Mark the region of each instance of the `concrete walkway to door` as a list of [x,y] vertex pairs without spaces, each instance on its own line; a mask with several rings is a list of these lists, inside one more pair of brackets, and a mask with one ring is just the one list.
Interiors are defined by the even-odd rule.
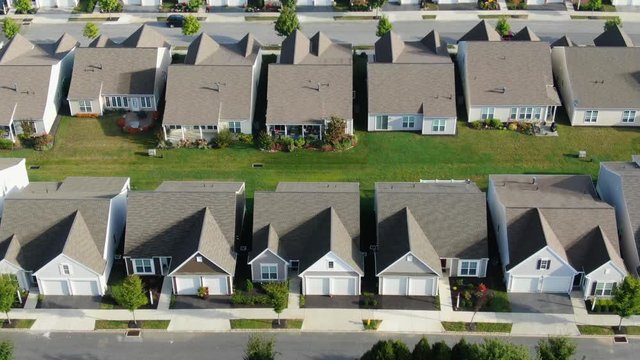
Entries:
[[163,280],[161,291],[159,295],[157,310],[169,310],[170,306],[171,299],[172,293],[172,278],[166,275]]

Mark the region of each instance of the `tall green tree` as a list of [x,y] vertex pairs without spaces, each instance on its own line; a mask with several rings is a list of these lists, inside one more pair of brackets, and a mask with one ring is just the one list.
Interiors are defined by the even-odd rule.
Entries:
[[31,0],[16,0],[15,3],[16,13],[22,14],[26,14],[30,12],[33,8],[33,5]]
[[13,343],[7,340],[0,342],[0,360],[13,360],[14,347]]
[[11,321],[9,313],[16,299],[18,288],[19,288],[17,280],[14,276],[7,274],[2,274],[0,277],[0,311],[5,312],[7,320],[10,325]]
[[572,356],[576,354],[576,347],[575,343],[568,339],[563,337],[551,337],[547,339],[540,339],[536,347],[537,353],[537,360],[570,360]]
[[119,4],[118,0],[98,0],[99,5],[102,12],[106,12],[110,14],[118,9],[119,5]]
[[130,275],[121,284],[113,286],[111,290],[112,296],[117,303],[131,312],[132,314],[134,324],[138,324],[135,317],[135,311],[148,303],[148,299],[146,295],[145,290],[140,277],[136,275]]
[[284,37],[288,36],[296,30],[299,30],[301,27],[295,9],[286,7],[281,10],[280,14],[275,22],[274,28],[277,34]]
[[440,341],[433,344],[431,350],[431,355],[430,360],[447,360],[451,359],[451,349],[444,341]]
[[99,35],[99,30],[98,26],[94,23],[92,22],[87,22],[83,30],[83,36],[89,39],[94,39],[98,37]]
[[620,17],[618,16],[616,16],[607,20],[606,21],[604,25],[604,31],[607,31],[616,27],[616,26],[621,27],[622,27],[622,22]]
[[411,360],[411,353],[406,345],[401,340],[380,340],[369,350],[361,357],[361,360]]
[[193,35],[199,32],[201,28],[201,25],[196,16],[192,15],[188,15],[186,16],[185,16],[183,25],[182,30],[183,35],[187,35],[188,36]]
[[271,302],[272,307],[274,311],[277,315],[277,321],[280,326],[280,314],[287,308],[288,304],[288,297],[289,293],[288,284],[285,282],[274,282],[263,285],[263,288],[269,297]]
[[475,345],[469,343],[462,337],[459,342],[454,345],[451,350],[451,359],[475,360],[477,355],[477,350]]
[[628,275],[624,279],[622,283],[613,290],[613,298],[616,313],[620,316],[620,321],[618,327],[621,331],[622,322],[624,318],[627,318],[633,315],[640,315],[640,280],[632,276]]
[[331,118],[326,128],[325,133],[325,140],[334,146],[338,145],[342,141],[345,136],[346,128],[346,122],[343,118],[335,116],[331,116]]
[[192,12],[197,12],[197,11],[204,3],[204,1],[202,0],[189,0],[187,4],[188,9]]
[[412,353],[412,360],[429,360],[431,357],[431,348],[428,341],[426,337],[423,336],[418,342],[415,346]]
[[529,349],[524,346],[516,345],[496,339],[485,339],[484,343],[477,345],[477,360],[531,360]]
[[378,21],[376,32],[376,36],[381,37],[392,30],[393,26],[386,15],[382,15]]
[[248,340],[243,360],[274,360],[277,354],[275,350],[275,342],[273,338],[266,338],[260,335],[251,335]]
[[495,29],[502,37],[509,35],[511,29],[510,24],[507,17],[503,16],[497,21]]
[[368,3],[371,7],[372,8],[376,10],[376,16],[378,16],[379,10],[389,1],[387,0],[368,0]]
[[296,0],[281,0],[281,4],[283,8],[287,8],[294,9],[296,8]]
[[3,20],[2,27],[2,31],[4,35],[8,40],[12,39],[20,32],[21,26],[22,25],[18,24],[14,19],[7,17]]

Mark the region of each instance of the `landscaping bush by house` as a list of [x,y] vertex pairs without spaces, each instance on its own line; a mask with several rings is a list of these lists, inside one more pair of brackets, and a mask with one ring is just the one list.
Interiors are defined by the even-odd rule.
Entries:
[[14,143],[9,139],[4,138],[0,138],[0,149],[6,150],[10,150],[14,148]]
[[507,8],[510,10],[525,10],[527,9],[527,5],[526,0],[509,0],[511,1],[507,1]]
[[500,8],[498,3],[497,0],[479,0],[478,3],[478,8],[482,10],[499,10]]

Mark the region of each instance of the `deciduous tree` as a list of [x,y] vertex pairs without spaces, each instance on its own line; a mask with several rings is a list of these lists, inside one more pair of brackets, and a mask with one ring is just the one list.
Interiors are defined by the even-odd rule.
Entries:
[[132,314],[134,324],[138,324],[135,317],[135,310],[148,303],[148,299],[145,293],[145,290],[140,277],[136,275],[130,275],[121,284],[113,286],[111,292],[112,296],[117,303],[129,310]]
[[185,16],[183,25],[182,30],[183,35],[187,35],[188,36],[193,35],[199,32],[201,28],[201,25],[196,16],[192,15],[188,15],[186,16]]
[[569,339],[562,337],[551,337],[547,339],[541,339],[536,347],[537,351],[537,360],[570,360],[572,356],[576,354],[576,345]]
[[6,38],[9,39],[13,39],[20,31],[21,25],[19,24],[14,20],[12,18],[6,17],[3,21],[2,27],[2,31]]
[[620,17],[618,16],[616,16],[607,20],[606,21],[604,25],[604,30],[607,31],[618,26],[618,27],[622,27],[622,22]]
[[634,277],[628,275],[624,279],[622,283],[613,290],[613,298],[616,313],[620,316],[620,321],[618,327],[621,331],[622,322],[624,318],[627,318],[633,315],[640,315],[640,280]]
[[266,338],[260,335],[251,335],[248,340],[243,360],[274,360],[277,354],[275,350],[275,342],[273,338]]
[[280,14],[275,22],[274,28],[277,34],[284,37],[288,36],[296,30],[300,30],[300,24],[295,9],[287,7],[283,7]]
[[5,312],[7,320],[10,325],[11,321],[9,313],[16,299],[18,288],[19,288],[17,280],[14,276],[7,274],[2,274],[0,277],[0,311]]
[[98,37],[99,35],[99,30],[98,26],[94,23],[90,22],[88,22],[85,26],[83,30],[83,36],[89,39],[93,39]]
[[504,17],[500,17],[500,18],[497,22],[495,29],[502,37],[504,37],[510,34],[510,32],[511,28],[507,17],[503,16]]
[[387,16],[384,15],[380,17],[380,18],[377,25],[376,36],[381,37],[392,30],[393,26],[389,20]]

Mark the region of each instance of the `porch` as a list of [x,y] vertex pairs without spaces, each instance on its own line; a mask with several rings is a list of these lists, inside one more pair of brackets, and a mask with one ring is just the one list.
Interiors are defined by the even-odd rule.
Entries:
[[308,140],[322,140],[323,136],[323,124],[315,124],[311,125],[307,124],[308,125],[267,125],[267,132],[275,138],[288,137],[295,139],[297,139],[301,137]]
[[176,142],[183,140],[198,140],[202,139],[210,141],[217,135],[217,126],[209,125],[162,125],[164,139],[169,141]]
[[16,141],[16,135],[15,130],[13,126],[13,123],[12,123],[8,125],[4,125],[0,127],[0,136],[1,138],[11,140],[14,144]]

